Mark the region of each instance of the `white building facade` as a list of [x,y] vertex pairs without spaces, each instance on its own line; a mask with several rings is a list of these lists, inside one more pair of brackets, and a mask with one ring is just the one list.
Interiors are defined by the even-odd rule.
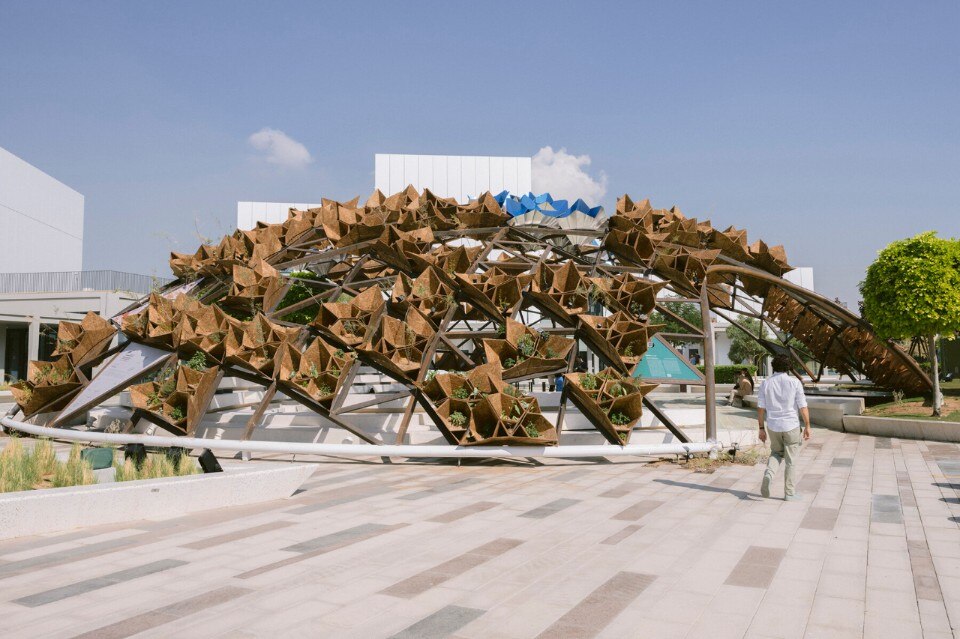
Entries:
[[[505,190],[513,194],[524,195],[532,190],[532,157],[456,156],[390,154],[375,154],[375,188],[388,195],[401,191],[411,184],[419,191],[428,189],[439,197],[454,197],[458,202],[465,203],[487,191],[497,194]],[[237,228],[250,231],[258,222],[279,223],[286,221],[290,207],[302,210],[319,207],[319,203],[291,203],[240,201],[237,208]]]
[[387,154],[375,154],[375,188],[388,195],[402,190],[412,184],[419,192],[427,188],[440,197],[454,197],[458,202],[465,203],[487,191],[496,194],[506,190],[514,194],[526,194],[532,190],[532,157],[456,156]]
[[0,273],[27,273],[57,271],[78,271],[82,269],[84,206],[84,196],[6,150],[0,147],[0,228],[4,229],[5,242],[0,254]]

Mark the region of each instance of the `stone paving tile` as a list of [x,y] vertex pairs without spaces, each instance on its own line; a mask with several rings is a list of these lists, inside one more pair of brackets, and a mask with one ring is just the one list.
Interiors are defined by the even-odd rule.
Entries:
[[213,546],[219,545],[278,530],[294,524],[294,522],[288,521],[273,521],[258,526],[254,526],[243,530],[205,538],[185,544],[181,547],[198,550],[209,548]]
[[236,578],[247,579],[258,576],[264,573],[288,567],[315,557],[347,546],[365,541],[373,537],[391,532],[405,526],[406,524],[385,525],[375,524],[365,524],[360,526],[303,542],[283,549],[298,553],[297,555],[261,566],[257,568],[238,574]]
[[213,606],[217,606],[249,593],[251,590],[230,586],[226,586],[197,596],[191,597],[179,602],[158,608],[96,629],[76,636],[75,639],[122,639],[182,618]]
[[[759,497],[762,467],[724,466],[713,474],[694,473],[669,464],[653,465],[615,459],[606,464],[548,460],[536,463],[347,463],[318,459],[318,470],[297,495],[287,500],[0,543],[0,626],[3,637],[130,636],[161,638],[172,636],[251,637],[322,636],[373,639],[400,635],[523,639],[545,633],[606,637],[912,637],[948,637],[957,630],[960,613],[960,479],[951,475],[960,453],[957,445],[894,439],[888,442],[815,428],[813,444],[802,447],[799,465],[801,503]],[[113,584],[109,579],[146,565],[175,561],[187,563]],[[644,588],[618,581],[623,573],[650,577]],[[33,609],[23,603],[46,601]]]
[[483,501],[465,506],[431,517],[428,521],[440,523],[448,523],[456,521],[468,516],[485,511],[500,505],[498,502],[492,502]]
[[582,501],[577,499],[561,498],[548,503],[523,513],[519,516],[526,518],[541,519],[548,517],[574,505]]
[[632,524],[634,525],[629,525],[600,542],[605,545],[615,545],[626,539],[642,528],[642,525]]
[[403,598],[412,598],[445,582],[518,546],[523,542],[513,539],[497,539],[412,576],[397,583],[380,592],[385,594]]
[[833,508],[811,507],[800,524],[800,528],[815,530],[833,530],[839,514],[839,509]]
[[595,636],[619,614],[655,580],[657,576],[628,572],[619,572],[596,589],[548,628],[538,635],[538,639],[556,639],[573,636],[587,638]]
[[172,559],[166,559],[82,581],[16,599],[12,602],[28,607],[36,607],[48,604],[120,583],[128,582],[135,579],[185,565],[188,562]]
[[663,501],[649,500],[643,500],[621,511],[612,517],[614,519],[624,521],[636,521],[648,514],[652,512],[664,503]]
[[452,605],[447,606],[401,631],[393,636],[393,639],[442,639],[449,636],[481,615],[486,611]]

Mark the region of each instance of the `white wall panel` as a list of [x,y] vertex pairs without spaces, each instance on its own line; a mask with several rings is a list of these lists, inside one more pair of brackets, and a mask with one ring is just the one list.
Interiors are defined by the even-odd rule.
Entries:
[[417,187],[420,192],[425,188],[431,188],[433,191],[434,179],[434,158],[431,156],[418,156],[418,183]]
[[[505,184],[504,175],[504,158],[500,157],[489,157],[489,176],[487,184]],[[500,191],[496,191],[494,195]]]
[[516,191],[511,191],[521,195],[532,191],[532,158],[518,158],[518,183]]
[[403,155],[403,178],[404,176],[403,184],[396,190],[400,190],[409,185],[413,185],[418,191],[421,190],[419,176],[419,165],[418,156],[408,155]]
[[390,167],[389,166],[389,156],[382,154],[377,154],[375,157],[375,184],[380,185],[389,185],[390,181],[389,176]]
[[486,156],[479,156],[476,161],[476,174],[473,191],[467,194],[469,197],[476,198],[489,188],[491,176],[490,171],[490,158]]
[[453,197],[459,202],[463,202],[462,189],[463,176],[462,159],[460,156],[447,156],[447,165],[448,169],[447,180],[447,193],[446,197]]
[[389,155],[390,178],[389,187],[386,189],[381,189],[388,195],[398,192],[404,188],[407,184],[404,180],[404,161],[402,155]]
[[519,180],[518,169],[521,158],[507,157],[501,158],[503,162],[503,188],[515,194],[519,194]]
[[448,165],[447,158],[443,156],[433,156],[433,168],[434,172],[433,179],[434,186],[430,189],[440,197],[452,197],[448,187]]
[[0,223],[7,241],[0,255],[0,272],[80,271],[82,267],[84,196],[0,147]]
[[465,202],[472,196],[476,194],[477,166],[480,159],[476,156],[461,156],[462,175],[461,180],[461,192],[458,201]]
[[404,189],[409,183],[419,190],[428,188],[440,197],[453,197],[464,203],[471,197],[476,197],[486,191],[496,194],[504,190],[519,194],[525,194],[531,190],[531,158],[475,156],[448,156],[375,154],[375,187],[389,195]]
[[304,210],[321,206],[319,203],[285,203],[263,202],[238,202],[237,217],[237,228],[244,230],[249,230],[255,227],[256,223],[260,221],[268,223],[282,223],[288,219],[290,207],[300,210]]

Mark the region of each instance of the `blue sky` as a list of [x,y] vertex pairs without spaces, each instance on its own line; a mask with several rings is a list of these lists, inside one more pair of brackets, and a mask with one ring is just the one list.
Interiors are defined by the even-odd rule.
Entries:
[[[892,240],[929,229],[960,236],[960,6],[955,2],[500,3],[136,2],[36,2],[0,0],[0,144],[86,195],[85,267],[165,274],[169,250],[194,250],[200,234],[212,237],[233,230],[237,200],[312,201],[320,197],[347,198],[372,191],[374,152],[533,156],[544,145],[591,157],[588,173],[607,176],[606,207],[624,192],[726,226],[747,227],[751,237],[785,245],[792,264],[815,267],[818,290],[854,303],[857,283],[877,251]],[[264,127],[279,129],[306,147],[313,161],[299,168],[268,163],[248,139]]]

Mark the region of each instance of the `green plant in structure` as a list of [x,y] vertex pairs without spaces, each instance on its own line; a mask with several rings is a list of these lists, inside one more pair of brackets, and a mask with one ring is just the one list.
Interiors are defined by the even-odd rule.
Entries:
[[266,341],[265,334],[263,326],[263,322],[258,320],[257,318],[254,318],[254,341],[257,346],[263,346]]
[[513,368],[517,363],[516,359],[512,358],[507,358],[504,362],[504,367],[508,369]]
[[596,390],[598,387],[598,380],[595,375],[590,373],[586,373],[581,380],[581,387],[585,390]]
[[178,422],[184,419],[185,415],[182,407],[178,406],[173,406],[170,411],[170,419],[174,422]]
[[431,370],[426,373],[424,380],[425,382],[429,382],[433,380],[436,376],[437,375],[437,371],[435,370]]
[[308,377],[315,379],[320,376],[321,372],[315,363],[311,362],[309,366]]
[[633,345],[632,343],[627,345],[622,354],[625,357],[632,357],[634,353],[633,350]]
[[339,348],[335,350],[334,355],[335,357],[340,358],[344,358],[345,354],[344,350]]
[[506,332],[506,328],[504,324],[498,324],[496,328],[496,332],[499,337],[501,337],[505,336]]
[[[299,278],[293,280],[282,300],[277,304],[276,311],[281,310],[299,303],[314,296],[314,290],[298,279],[313,279],[316,275],[310,271],[295,271],[288,274],[292,278]],[[277,313],[283,320],[294,323],[305,324],[312,322],[317,313],[317,304],[287,314]]]
[[206,355],[202,351],[198,351],[185,363],[187,367],[199,372],[205,371],[207,367]]
[[536,427],[532,425],[525,425],[524,430],[527,436],[533,438],[539,438],[540,434]]
[[452,412],[449,417],[449,420],[452,425],[459,428],[465,426],[467,422],[467,418],[463,413],[459,411]]
[[620,426],[629,424],[630,420],[628,416],[621,412],[615,412],[609,414],[609,418],[612,424]]
[[362,337],[364,332],[364,328],[362,323],[358,320],[352,319],[344,322],[344,329],[347,333],[358,337]]
[[452,397],[458,399],[468,399],[471,394],[471,390],[465,386],[461,386],[453,390]]
[[322,384],[318,386],[318,393],[322,396],[328,395],[333,392],[331,388],[326,384]]
[[626,390],[624,386],[620,383],[616,383],[611,386],[610,393],[612,397],[620,397],[626,395]]
[[335,301],[338,303],[345,304],[350,303],[353,299],[353,297],[347,293],[341,292]]
[[520,354],[528,358],[534,354],[536,345],[534,338],[529,334],[525,334],[517,340],[517,344],[516,346]]
[[39,366],[35,375],[35,383],[39,385],[45,383],[53,385],[64,383],[70,379],[70,371],[57,368],[51,364],[48,364]]
[[548,359],[554,359],[558,357],[558,355],[552,348],[548,347],[545,350],[545,357]]
[[77,346],[77,340],[64,340],[57,338],[57,349],[62,352],[71,350]]
[[622,443],[626,443],[627,439],[629,433],[625,431],[622,431],[617,434],[619,438]]

